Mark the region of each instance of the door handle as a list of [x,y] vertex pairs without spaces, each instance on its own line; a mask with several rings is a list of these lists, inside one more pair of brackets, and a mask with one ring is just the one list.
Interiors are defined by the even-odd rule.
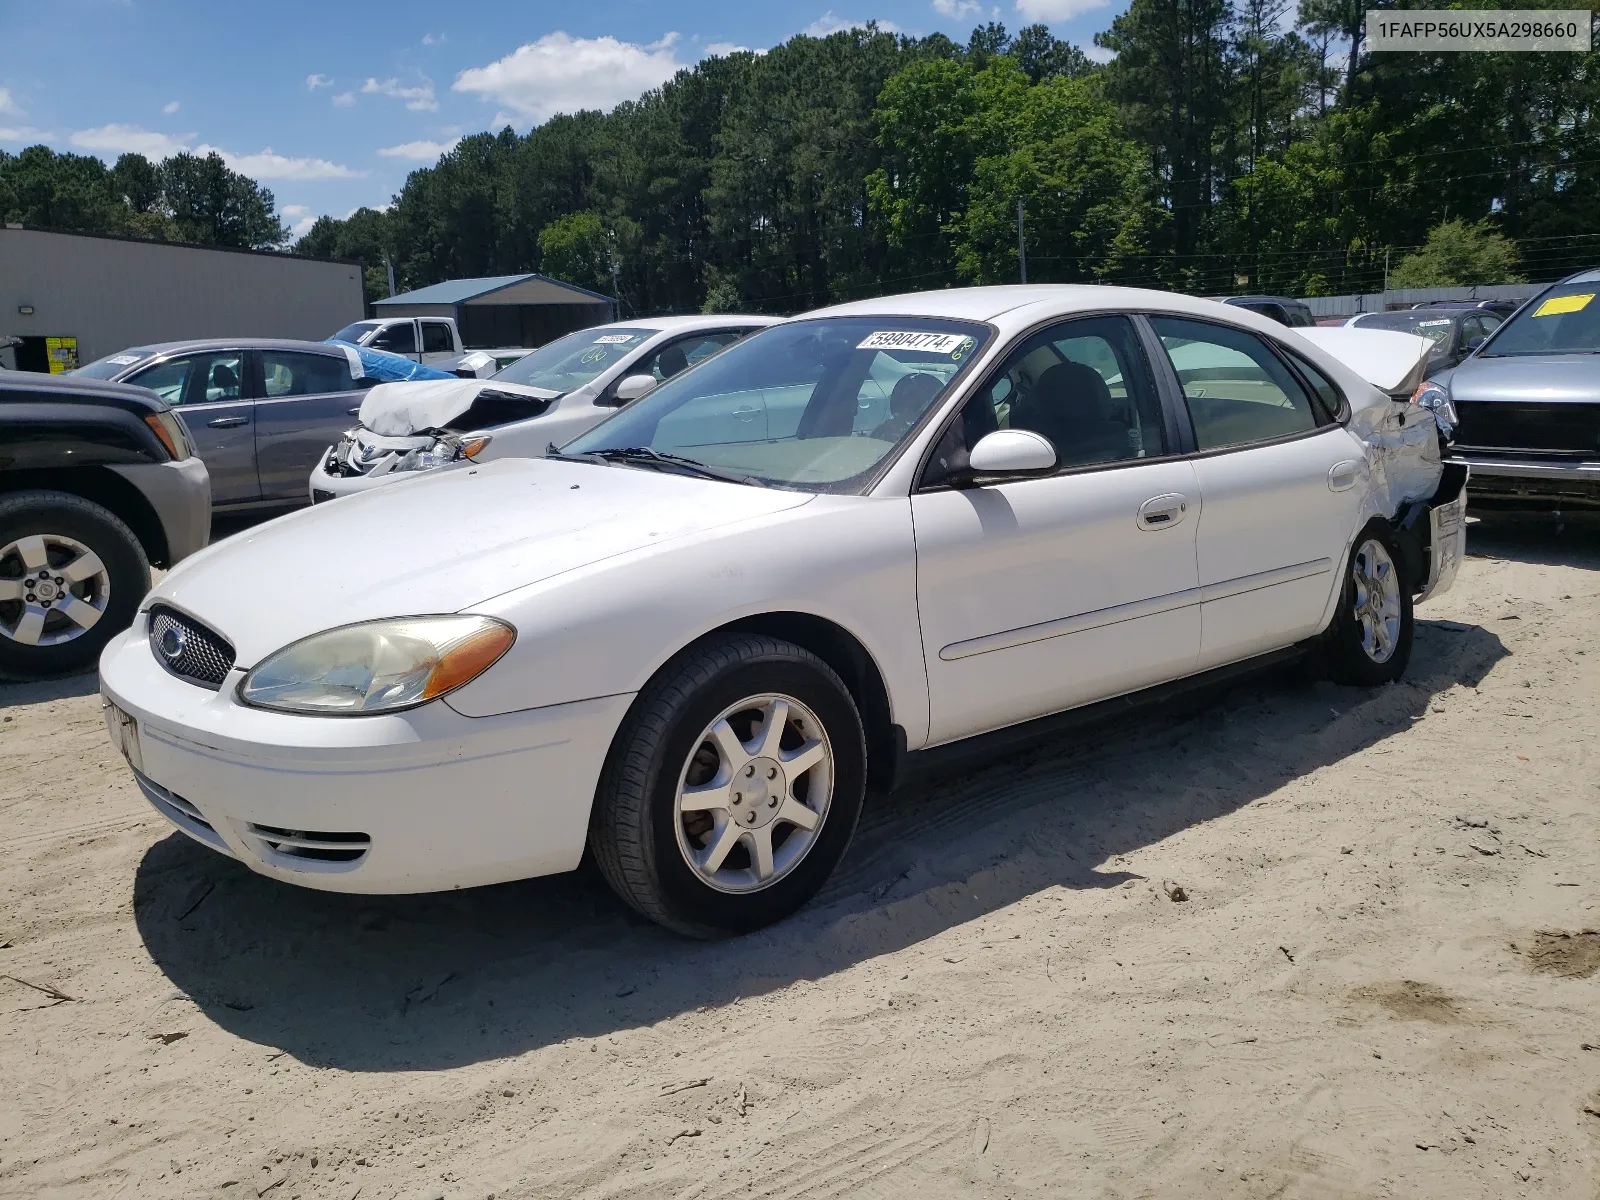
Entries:
[[359,414],[360,406],[356,406],[346,410],[347,415],[355,416]]
[[743,423],[748,423],[754,419],[759,413],[759,409],[747,406],[735,409],[732,414],[736,419]]
[[1362,463],[1352,460],[1345,460],[1335,464],[1329,471],[1327,479],[1329,489],[1336,492],[1347,490],[1355,485],[1360,476]]
[[247,424],[248,418],[243,416],[229,416],[216,418],[208,421],[207,426],[215,428],[226,428]]
[[1137,523],[1140,528],[1147,530],[1158,530],[1172,527],[1182,522],[1187,514],[1187,496],[1177,493],[1173,493],[1151,498],[1140,505],[1137,514]]

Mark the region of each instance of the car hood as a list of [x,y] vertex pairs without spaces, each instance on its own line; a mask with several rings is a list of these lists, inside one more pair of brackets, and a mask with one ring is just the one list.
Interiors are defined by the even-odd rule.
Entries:
[[150,594],[209,624],[234,644],[239,665],[248,667],[295,640],[337,626],[386,617],[460,611],[495,596],[612,557],[800,506],[812,495],[708,480],[644,468],[540,459],[507,459],[428,472],[416,478],[297,512],[227,538],[183,562]]
[[1533,355],[1498,358],[1473,356],[1458,365],[1447,378],[1452,400],[1459,402],[1507,401],[1554,402],[1600,402],[1600,354],[1577,355]]
[[469,409],[479,393],[490,386],[497,392],[528,396],[532,400],[555,399],[561,393],[516,384],[480,379],[450,379],[380,384],[372,388],[363,399],[358,415],[361,425],[374,433],[386,436],[408,436],[427,429],[440,428]]

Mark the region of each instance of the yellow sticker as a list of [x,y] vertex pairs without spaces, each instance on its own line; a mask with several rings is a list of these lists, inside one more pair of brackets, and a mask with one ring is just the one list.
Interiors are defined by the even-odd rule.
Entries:
[[1552,297],[1541,304],[1532,315],[1538,317],[1561,315],[1581,311],[1595,298],[1596,293],[1586,293]]

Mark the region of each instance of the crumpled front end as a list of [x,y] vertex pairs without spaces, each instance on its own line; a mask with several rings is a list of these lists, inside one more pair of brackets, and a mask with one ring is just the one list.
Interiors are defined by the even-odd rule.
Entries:
[[446,433],[405,436],[385,436],[361,427],[346,432],[337,444],[329,448],[313,471],[310,483],[312,502],[317,503],[415,476],[419,473],[466,461],[480,453],[492,439],[486,434],[467,436]]

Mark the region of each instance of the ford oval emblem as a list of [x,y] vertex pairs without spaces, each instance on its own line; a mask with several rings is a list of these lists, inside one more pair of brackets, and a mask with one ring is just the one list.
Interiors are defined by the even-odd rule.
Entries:
[[159,636],[159,648],[162,654],[171,662],[176,662],[182,657],[186,644],[186,633],[180,626],[170,625]]

